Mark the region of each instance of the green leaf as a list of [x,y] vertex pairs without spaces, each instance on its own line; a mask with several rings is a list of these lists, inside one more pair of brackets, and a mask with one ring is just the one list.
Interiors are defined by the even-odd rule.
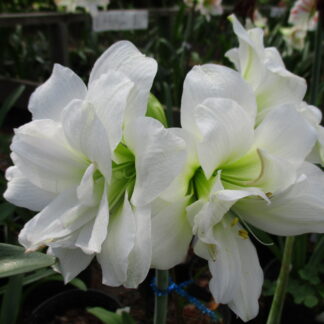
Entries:
[[0,128],[2,127],[4,120],[6,116],[9,111],[14,105],[21,95],[25,89],[25,85],[21,85],[11,93],[6,99],[2,105],[0,111]]
[[37,252],[25,253],[24,248],[18,246],[0,243],[0,278],[6,277],[27,272],[53,265],[55,262],[55,258],[51,256],[41,253]]
[[[39,280],[43,279],[56,273],[51,269],[41,269],[37,271],[36,271],[33,273],[24,276],[22,286],[27,285]],[[0,295],[5,293],[7,286],[3,286],[1,287],[0,288]]]
[[99,307],[90,307],[92,308],[87,308],[87,312],[88,312],[96,317],[106,324],[123,324],[122,320],[122,316],[115,313],[107,310],[103,308]]
[[1,324],[14,324],[16,323],[19,311],[22,292],[22,285],[23,275],[18,275],[10,278],[6,287],[6,291],[4,295],[1,308],[0,321]]
[[122,315],[122,324],[136,324],[135,320],[131,317],[129,313],[125,312],[122,312],[121,317]]
[[308,295],[310,296],[306,296],[304,300],[304,305],[307,307],[311,308],[317,305],[318,303],[319,302],[317,297],[312,295]]
[[[86,285],[82,280],[78,278],[74,278],[73,280],[69,281],[69,285],[70,284],[79,289],[85,291],[87,290],[87,286]],[[58,274],[53,271],[52,273],[53,275],[48,278],[47,277],[48,281],[64,281],[64,279],[62,275]]]
[[147,117],[151,117],[161,122],[164,126],[164,127],[168,127],[167,120],[164,110],[163,106],[162,105],[159,101],[154,95],[150,93],[148,103],[146,115]]

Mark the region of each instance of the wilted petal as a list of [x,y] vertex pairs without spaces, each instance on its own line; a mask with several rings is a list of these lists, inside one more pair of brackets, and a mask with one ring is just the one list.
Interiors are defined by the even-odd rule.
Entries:
[[87,163],[83,157],[71,148],[66,139],[61,125],[51,120],[36,120],[22,126],[15,130],[15,134],[11,146],[13,152],[11,156],[15,164],[19,169],[32,183],[40,188],[50,192],[57,193],[72,187],[78,184],[82,176],[83,171],[86,167]]
[[209,260],[209,267],[213,277],[210,282],[210,290],[217,303],[225,303],[245,322],[255,317],[258,313],[259,308],[258,299],[260,295],[263,282],[263,275],[262,271],[255,248],[249,239],[245,239],[240,236],[238,231],[242,229],[239,225],[232,226],[230,218],[215,227],[214,233],[216,248],[216,261]]
[[197,128],[194,117],[194,111],[196,106],[202,103],[205,99],[213,97],[218,98],[224,98],[231,99],[239,103],[252,119],[254,119],[256,112],[256,104],[255,97],[251,88],[242,78],[238,72],[223,66],[210,64],[200,66],[196,66],[188,73],[184,82],[181,106],[181,124],[188,132],[197,133]]
[[306,163],[299,173],[306,175],[301,177],[296,183],[278,195],[274,195],[271,199],[271,204],[267,205],[264,201],[253,198],[244,199],[238,202],[234,207],[235,210],[241,217],[254,226],[273,234],[286,236],[293,235],[297,235],[310,232],[324,232],[324,176],[322,171],[313,165]]
[[235,101],[228,99],[211,98],[206,100],[195,108],[194,114],[197,126],[201,135],[201,139],[197,141],[197,149],[200,163],[208,179],[216,169],[222,165],[236,160],[246,153],[252,145],[254,134],[253,128],[254,122],[249,116]]
[[159,269],[169,269],[184,261],[192,238],[192,230],[186,216],[186,207],[190,198],[191,197],[185,197],[175,201],[167,201],[160,199],[156,199],[152,204],[152,262],[151,267]]
[[56,196],[56,194],[41,189],[33,184],[21,173],[17,167],[13,166],[14,167],[9,167],[6,171],[6,178],[8,181],[8,186],[4,194],[4,198],[8,201],[17,206],[27,208],[34,211],[40,211],[53,200]]
[[55,265],[54,269],[63,275],[65,284],[66,284],[73,279],[82,271],[89,265],[94,255],[90,255],[83,253],[81,249],[75,248],[52,248],[50,247],[47,253],[54,256],[59,259],[59,264]]
[[58,64],[55,63],[52,74],[46,82],[37,88],[30,98],[28,108],[31,112],[33,116],[33,119],[51,119],[57,121],[61,121],[61,111],[74,99],[78,99],[82,100],[86,96],[87,88],[81,79],[71,70]]
[[185,161],[185,144],[183,139],[174,134],[172,130],[165,129],[161,123],[152,118],[142,117],[129,124],[125,131],[125,141],[127,146],[133,153],[135,157],[136,173],[136,181],[134,191],[131,200],[132,204],[136,206],[148,204],[166,189],[171,183],[173,179],[177,176]]
[[110,218],[108,232],[106,240],[103,243],[101,253],[97,255],[98,262],[101,264],[104,284],[112,286],[118,286],[123,284],[127,279],[127,272],[129,264],[128,258],[130,253],[134,247],[136,231],[136,223],[133,211],[128,199],[127,193],[125,195],[124,202],[120,209],[111,215]]
[[99,170],[105,177],[108,182],[111,176],[111,155],[108,137],[104,126],[95,113],[93,106],[88,102],[84,102],[77,100],[73,100],[69,106],[65,108],[62,114],[63,118],[63,126],[65,134],[72,147],[83,153],[91,162],[95,162]]

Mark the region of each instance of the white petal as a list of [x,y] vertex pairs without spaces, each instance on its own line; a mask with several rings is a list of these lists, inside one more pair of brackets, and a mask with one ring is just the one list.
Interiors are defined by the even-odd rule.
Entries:
[[103,283],[110,286],[118,286],[124,284],[127,278],[128,262],[129,255],[133,248],[135,243],[136,228],[136,224],[134,215],[126,193],[123,205],[120,210],[113,213],[110,217],[107,239],[103,243],[101,253],[97,255],[98,262],[101,264],[103,279]]
[[254,122],[243,109],[235,101],[227,99],[211,98],[206,100],[195,108],[194,114],[197,126],[201,135],[201,140],[197,143],[197,147],[199,159],[207,178],[209,178],[216,169],[222,165],[228,163],[233,162],[245,154],[250,148],[252,144],[254,135]]
[[285,67],[278,63],[278,56],[280,56],[276,48],[267,48],[265,52],[265,62],[264,62],[266,69],[263,77],[256,91],[258,105],[259,109],[265,110],[270,107],[283,104],[296,103],[300,103],[304,97],[307,89],[306,80],[288,71]]
[[251,196],[257,196],[267,201],[269,200],[264,193],[260,189],[256,188],[242,188],[242,190],[225,190],[221,182],[220,178],[220,174],[219,172],[216,181],[213,187],[208,201],[203,204],[200,209],[196,207],[190,207],[189,214],[192,218],[193,208],[195,208],[197,213],[194,217],[193,231],[200,239],[206,243],[212,243],[214,235],[214,226],[220,222],[224,216],[237,201],[243,198]]
[[152,118],[142,117],[129,124],[125,131],[125,141],[127,146],[133,153],[135,157],[136,173],[136,181],[134,191],[131,200],[132,204],[136,206],[148,204],[168,187],[172,181],[179,173],[185,161],[185,143],[183,139],[175,135],[172,130],[165,129],[161,123]]
[[87,91],[86,87],[82,80],[71,70],[58,64],[55,63],[52,74],[47,81],[35,90],[29,101],[28,108],[31,112],[33,116],[33,119],[51,119],[57,121],[61,121],[61,113],[64,107],[65,107],[74,99],[84,99]]
[[271,110],[261,124],[256,128],[256,146],[274,155],[293,163],[301,163],[309,153],[314,145],[317,137],[316,132],[313,127],[311,127],[291,105],[283,105]]
[[122,138],[122,133],[124,118],[130,92],[134,85],[135,84],[123,74],[119,72],[111,71],[90,83],[87,99],[92,105],[98,117],[106,129],[109,139],[112,152],[121,140]]
[[82,249],[85,253],[89,254],[94,253],[100,253],[102,244],[107,236],[109,216],[109,210],[107,194],[107,184],[105,184],[105,188],[103,192],[97,213],[94,220],[92,220],[82,228],[75,243],[76,246]]
[[128,41],[121,41],[114,44],[107,50],[106,50],[96,62],[90,74],[89,87],[93,81],[100,78],[102,74],[108,73],[110,71],[117,71],[122,73],[134,82],[134,88],[131,93],[131,97],[129,98],[130,104],[127,110],[127,119],[130,120],[137,116],[144,116],[147,108],[147,101],[154,77],[157,71],[157,64],[155,60],[144,55],[131,43]]
[[246,185],[262,188],[263,191],[272,195],[281,192],[287,188],[291,185],[296,181],[297,173],[297,166],[290,162],[260,149],[259,148],[258,152],[261,162],[261,169],[260,173],[258,177],[252,181],[245,182],[245,186]]
[[8,181],[8,186],[4,194],[4,198],[8,201],[17,206],[27,208],[34,211],[40,211],[53,200],[56,196],[56,194],[43,190],[39,188],[33,184],[21,173],[17,167],[13,166],[14,167],[9,167],[6,171],[6,178]]
[[108,137],[104,126],[95,113],[92,105],[88,102],[82,102],[78,100],[73,100],[69,106],[65,108],[62,114],[63,118],[63,126],[65,134],[72,147],[82,152],[91,162],[95,162],[99,170],[103,174],[107,181],[109,181],[111,176],[111,155]]
[[95,209],[91,209],[80,206],[76,196],[75,189],[71,189],[60,194],[47,206],[38,214],[25,224],[19,235],[19,242],[29,250],[33,250],[43,245],[48,245],[52,242],[57,242],[56,247],[59,247],[59,241],[70,235],[81,228],[92,219],[95,217]]
[[151,267],[159,269],[170,269],[176,265],[184,261],[187,254],[190,242],[192,238],[192,232],[191,227],[186,217],[186,210],[185,208],[188,203],[189,198],[186,197],[176,201],[165,201],[161,199],[156,199],[152,204],[152,263]]
[[260,295],[263,281],[263,275],[262,271],[255,248],[249,239],[244,239],[238,235],[238,231],[242,228],[238,225],[232,226],[228,220],[216,226],[214,232],[217,252],[216,257],[216,261],[210,260],[208,265],[213,276],[210,282],[210,289],[217,303],[227,303],[230,308],[244,321],[250,320],[256,316],[259,310],[258,299]]
[[66,140],[62,127],[57,123],[51,120],[36,120],[22,126],[15,130],[15,135],[11,147],[13,152],[12,157],[14,163],[20,170],[25,177],[35,185],[44,190],[57,193],[72,187],[79,183],[87,163],[85,159],[72,149]]
[[151,263],[152,257],[151,225],[151,208],[148,204],[147,206],[135,207],[133,209],[135,218],[136,226],[136,233],[135,244],[129,256],[128,263],[127,279],[124,284],[125,287],[132,288],[137,288],[140,283],[144,281],[149,271]]
[[59,272],[63,275],[65,284],[73,279],[82,271],[89,265],[94,255],[90,255],[83,253],[80,249],[56,248],[49,248],[47,253],[54,256],[59,259],[59,264],[55,266],[55,270]]
[[200,104],[206,99],[211,97],[232,99],[241,105],[253,120],[256,113],[256,104],[255,97],[250,87],[237,72],[226,67],[217,65],[208,64],[201,66],[196,66],[188,73],[184,82],[181,106],[181,125],[189,132],[196,133],[196,126],[194,118],[194,110],[196,106]]
[[238,202],[234,207],[235,211],[243,218],[254,226],[273,234],[286,236],[293,235],[297,235],[310,232],[320,233],[324,232],[324,176],[322,171],[317,167],[310,165],[308,169],[304,169],[300,172],[305,173],[306,177],[302,177],[293,185],[280,194],[276,195],[271,198],[271,204],[267,205],[261,200],[253,198],[244,199]]

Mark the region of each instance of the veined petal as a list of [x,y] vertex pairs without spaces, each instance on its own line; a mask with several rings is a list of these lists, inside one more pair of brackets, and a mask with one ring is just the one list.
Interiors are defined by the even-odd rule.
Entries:
[[128,196],[126,192],[124,199],[124,202],[120,209],[111,215],[110,218],[107,238],[103,243],[101,252],[97,256],[98,262],[101,264],[103,277],[103,283],[110,286],[118,286],[123,284],[127,279],[127,272],[129,264],[128,258],[130,253],[134,247],[136,232],[136,222],[132,208],[128,200]]
[[105,74],[101,74],[100,78],[94,80],[89,86],[89,90],[87,96],[87,100],[92,104],[93,108],[106,130],[112,153],[122,139],[122,133],[124,118],[129,96],[133,87],[135,86],[133,82],[122,73],[115,71],[110,71]]
[[296,110],[294,106],[288,105],[282,105],[270,111],[260,125],[256,128],[256,139],[255,143],[256,147],[260,148],[276,156],[284,159],[292,163],[300,164],[310,152],[315,143],[317,135],[313,127],[306,122]]
[[107,134],[104,126],[97,116],[91,103],[85,101],[73,100],[69,106],[65,108],[62,114],[64,132],[72,147],[83,153],[86,158],[95,163],[97,167],[107,180],[109,182],[111,175],[111,164],[112,162],[109,142]]
[[183,165],[185,160],[185,143],[183,139],[174,134],[172,130],[165,129],[162,124],[154,119],[146,117],[142,117],[129,124],[125,131],[125,141],[127,146],[133,153],[135,157],[136,173],[136,181],[131,201],[134,206],[146,205],[154,199],[170,185],[173,179],[177,176]]
[[127,122],[136,117],[145,115],[148,97],[157,69],[157,64],[155,60],[144,55],[131,43],[128,41],[121,41],[112,45],[109,49],[104,52],[96,62],[90,74],[89,87],[91,86],[91,83],[98,79],[104,74],[110,71],[117,71],[122,73],[134,82],[134,87],[131,92],[130,98],[128,98],[130,104],[127,109],[126,116]]
[[295,235],[311,232],[320,233],[324,231],[324,176],[322,171],[313,165],[306,163],[304,167],[299,171],[302,175],[296,183],[277,195],[274,195],[271,199],[271,204],[267,205],[264,201],[253,198],[249,198],[241,200],[234,206],[234,210],[245,220],[254,226],[273,234],[286,236]]
[[28,180],[41,189],[55,193],[61,192],[78,184],[87,165],[87,163],[83,156],[73,150],[66,140],[63,130],[60,124],[48,119],[35,120],[16,129],[11,146],[13,152],[11,156],[14,163],[19,169],[28,179]]
[[17,167],[13,166],[6,169],[6,178],[8,181],[8,185],[6,190],[4,193],[4,198],[11,203],[20,207],[27,208],[34,211],[40,211],[53,200],[57,196],[54,193],[47,191],[41,189],[33,184],[25,177],[23,175]]
[[100,253],[102,244],[107,236],[109,217],[109,211],[107,189],[107,183],[105,183],[105,187],[103,192],[97,213],[94,220],[90,220],[81,230],[76,241],[75,245],[80,248],[84,252],[88,254],[96,253]]
[[192,232],[191,227],[186,217],[186,207],[191,197],[185,197],[175,201],[167,201],[157,198],[152,204],[152,262],[151,267],[159,269],[169,269],[184,261],[192,238]]
[[28,108],[32,114],[34,119],[51,119],[57,121],[61,121],[61,111],[74,99],[78,99],[83,100],[86,95],[87,89],[82,80],[71,70],[58,64],[55,64],[50,78],[43,84],[37,88],[31,96],[29,101]]
[[181,125],[189,132],[196,134],[197,132],[197,128],[194,117],[194,111],[196,106],[202,103],[205,99],[213,97],[218,98],[224,98],[231,99],[239,103],[252,119],[254,119],[256,114],[256,101],[252,89],[242,78],[239,73],[226,67],[212,64],[208,64],[200,66],[196,66],[188,73],[184,82],[182,99],[181,104]]
[[124,284],[125,287],[132,288],[136,288],[146,277],[149,271],[151,263],[152,257],[152,251],[151,228],[151,209],[150,205],[145,205],[147,206],[133,207],[136,225],[136,233],[135,244],[129,256],[128,263],[127,279]]
[[297,173],[297,166],[294,164],[286,160],[269,153],[263,150],[259,149],[258,152],[261,162],[261,171],[258,177],[251,181],[246,182],[245,185],[248,185],[261,188],[265,192],[269,195],[276,194],[283,191],[291,185],[296,181]]
[[214,233],[216,248],[216,261],[209,260],[209,267],[213,277],[210,282],[210,290],[217,303],[225,303],[245,322],[255,317],[258,313],[259,308],[258,299],[260,295],[263,282],[263,274],[255,248],[249,239],[245,239],[240,236],[239,231],[243,229],[238,225],[231,226],[231,218],[229,217],[225,221],[215,226]]
[[201,135],[201,139],[197,142],[197,149],[200,163],[208,179],[216,169],[220,166],[227,163],[233,162],[245,154],[250,148],[252,144],[254,135],[254,122],[244,110],[234,101],[229,99],[209,98],[195,108],[194,113],[197,126]]
[[75,188],[73,188],[60,194],[38,214],[25,224],[19,235],[19,241],[27,250],[35,250],[44,245],[48,245],[52,242],[57,242],[56,247],[59,247],[59,241],[79,230],[88,222],[96,216],[96,209],[87,208],[80,206],[77,198]]
[[59,264],[54,266],[54,270],[60,272],[64,278],[65,285],[66,284],[73,279],[82,271],[89,265],[94,255],[89,255],[84,253],[78,248],[71,249],[67,248],[52,248],[50,247],[47,252],[49,254],[54,256],[59,259]]

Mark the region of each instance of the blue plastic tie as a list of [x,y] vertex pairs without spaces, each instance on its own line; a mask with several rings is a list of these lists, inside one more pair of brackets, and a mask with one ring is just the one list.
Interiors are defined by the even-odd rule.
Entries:
[[154,277],[150,285],[155,294],[160,297],[161,296],[165,296],[169,294],[174,291],[180,295],[181,296],[187,299],[190,303],[195,305],[197,309],[199,309],[202,313],[207,315],[215,321],[217,321],[218,320],[216,315],[213,311],[209,309],[201,302],[196,298],[192,296],[189,295],[183,288],[187,286],[192,283],[193,283],[193,280],[189,280],[179,284],[177,284],[170,279],[169,280],[169,285],[167,289],[163,290],[159,289],[156,285],[156,278]]

